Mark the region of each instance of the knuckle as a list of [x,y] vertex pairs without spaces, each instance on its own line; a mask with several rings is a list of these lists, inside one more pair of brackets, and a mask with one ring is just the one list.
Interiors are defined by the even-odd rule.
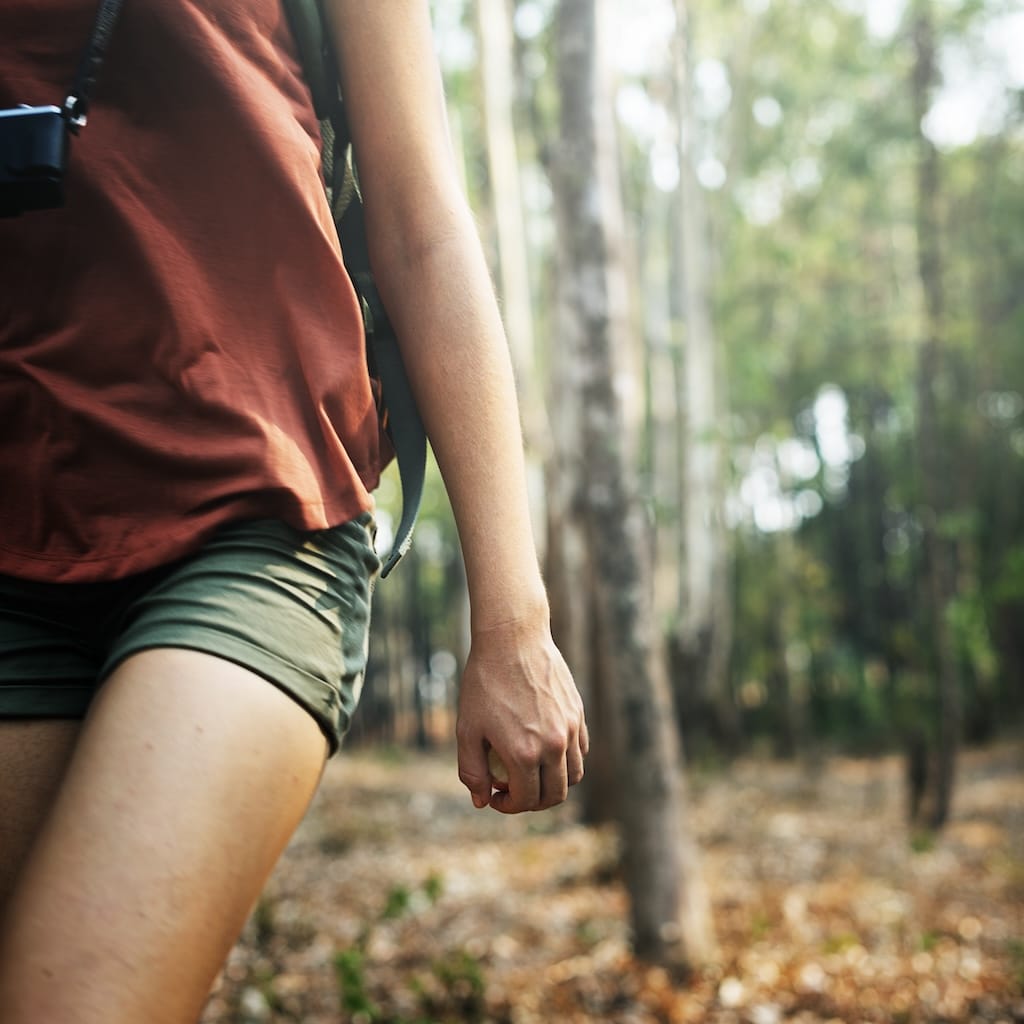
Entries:
[[529,766],[535,765],[542,759],[544,751],[544,744],[538,736],[524,736],[517,745],[515,753],[515,759],[519,764]]
[[548,761],[563,758],[568,745],[566,733],[560,729],[550,728],[539,736],[537,745],[539,748],[537,752],[538,760]]
[[566,731],[562,730],[552,730],[547,734],[546,741],[546,745],[549,750],[556,752],[564,753],[568,745],[568,737]]

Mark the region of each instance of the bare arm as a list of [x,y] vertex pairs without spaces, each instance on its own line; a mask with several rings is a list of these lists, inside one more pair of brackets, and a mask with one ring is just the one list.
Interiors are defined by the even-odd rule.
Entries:
[[[449,142],[441,84],[425,0],[328,0],[327,6],[342,67],[342,82],[360,167],[372,261],[379,288],[399,336],[403,356],[452,503],[466,566],[471,602],[472,646],[461,688],[458,734],[460,775],[478,805],[509,812],[552,806],[582,775],[587,738],[581,701],[568,671],[550,636],[548,603],[539,570],[528,510],[520,424],[509,354],[491,281],[468,204],[463,196]],[[509,769],[508,792],[492,795],[486,752],[492,745]]]

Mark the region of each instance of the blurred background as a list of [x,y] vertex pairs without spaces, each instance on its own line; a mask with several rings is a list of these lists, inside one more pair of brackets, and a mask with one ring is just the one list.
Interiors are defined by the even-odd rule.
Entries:
[[[1024,691],[1024,10],[1004,0],[714,0],[688,5],[665,0],[600,0],[594,5],[603,46],[593,55],[600,159],[593,176],[607,232],[604,256],[616,421],[620,425],[628,496],[643,506],[655,618],[689,755],[697,759],[753,747],[788,756],[813,747],[869,753],[917,742],[946,738],[983,743],[1022,718]],[[435,19],[448,88],[453,135],[498,284],[516,358],[535,488],[537,529],[552,563],[581,514],[552,492],[551,479],[587,475],[579,428],[567,411],[582,390],[557,267],[571,249],[560,228],[557,3],[434,0]],[[457,666],[466,644],[465,606],[454,534],[440,484],[434,479],[409,563],[378,591],[378,632],[363,728],[401,743],[447,739]],[[564,601],[588,586],[583,576],[552,589]],[[382,493],[384,541],[396,488],[390,479]]]

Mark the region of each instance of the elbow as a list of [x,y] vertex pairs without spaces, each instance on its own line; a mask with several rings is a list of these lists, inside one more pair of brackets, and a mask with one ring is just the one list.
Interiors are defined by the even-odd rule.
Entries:
[[396,193],[410,198],[390,201],[387,192],[381,197],[369,195],[365,196],[367,237],[374,274],[382,281],[399,280],[418,273],[456,249],[478,244],[477,228],[468,203],[460,190],[423,187]]

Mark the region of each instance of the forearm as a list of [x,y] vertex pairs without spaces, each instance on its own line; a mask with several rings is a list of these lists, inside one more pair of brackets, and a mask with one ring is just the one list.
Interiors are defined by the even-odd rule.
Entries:
[[538,566],[528,504],[521,432],[512,368],[497,303],[468,209],[448,212],[433,241],[412,250],[401,244],[375,246],[374,263],[383,297],[398,334],[404,361],[453,507],[469,583],[474,632],[514,620],[547,620],[547,604]]
[[444,100],[425,0],[327,0],[325,6],[332,24],[362,183],[371,256],[378,287],[395,327],[413,389],[453,506],[466,566],[476,630],[548,612],[530,525],[519,418],[509,355],[495,297],[469,207],[461,191],[446,124]]
[[[396,328],[407,369],[452,502],[464,555],[471,596],[474,638],[461,681],[457,731],[460,776],[479,808],[488,805],[507,813],[552,806],[581,778],[588,743],[582,704],[567,667],[550,638],[547,606],[530,525],[520,425],[510,359],[491,283],[448,140],[443,93],[425,0],[325,0],[341,65],[341,80],[360,169],[372,263],[383,299]],[[509,768],[507,791],[494,793],[487,755],[493,749]]]

